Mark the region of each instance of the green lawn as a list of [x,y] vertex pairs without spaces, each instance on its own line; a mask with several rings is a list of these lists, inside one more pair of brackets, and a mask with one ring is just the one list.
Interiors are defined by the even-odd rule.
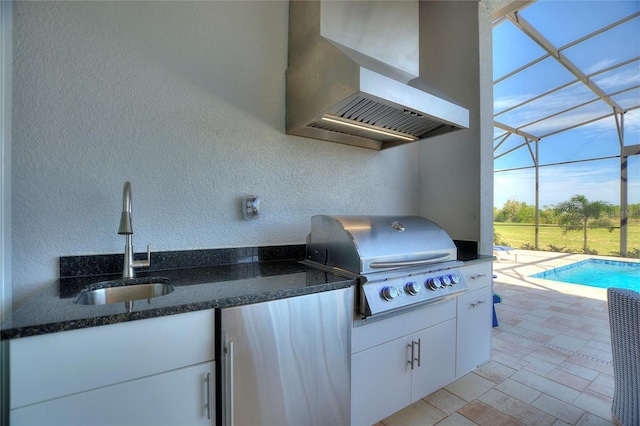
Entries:
[[[583,231],[570,231],[564,234],[561,228],[555,225],[540,225],[539,232],[539,250],[546,251],[564,251],[582,253],[583,249]],[[517,248],[532,248],[535,243],[534,226],[530,224],[502,223],[494,223],[494,232],[498,237],[501,244]],[[610,232],[606,229],[588,229],[588,246],[590,250],[594,250],[601,255],[617,255],[620,250],[620,240],[619,229],[615,228]],[[629,256],[635,255],[637,257],[640,250],[640,221],[635,220],[628,225],[627,248]]]

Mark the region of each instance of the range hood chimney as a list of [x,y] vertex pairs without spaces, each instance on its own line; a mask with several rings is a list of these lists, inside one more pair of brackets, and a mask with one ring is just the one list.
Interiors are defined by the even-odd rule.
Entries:
[[427,84],[419,79],[419,1],[340,1],[336,0],[292,1],[289,7],[289,56],[286,80],[286,133],[377,150],[384,149],[466,128],[469,124],[469,111],[455,104],[418,88]]

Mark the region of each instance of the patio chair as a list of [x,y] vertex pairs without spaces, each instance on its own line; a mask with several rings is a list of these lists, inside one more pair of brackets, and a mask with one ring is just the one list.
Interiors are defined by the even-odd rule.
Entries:
[[515,249],[513,247],[507,246],[500,246],[494,245],[493,248],[493,253],[499,263],[501,260],[501,253],[505,253],[508,254],[513,251],[515,261],[517,261],[517,253],[515,253]]
[[640,424],[640,293],[632,290],[616,288],[608,288],[607,295],[612,345],[614,380],[614,394],[612,404],[612,418],[617,425],[628,426]]

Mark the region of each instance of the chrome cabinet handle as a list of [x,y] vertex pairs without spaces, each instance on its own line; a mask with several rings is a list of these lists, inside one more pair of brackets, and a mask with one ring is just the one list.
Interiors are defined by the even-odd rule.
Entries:
[[410,359],[408,362],[411,366],[412,371],[414,368],[414,363],[415,357],[414,359],[415,351],[414,341],[412,341],[411,344],[409,344],[406,346],[411,348],[411,354]]
[[207,373],[206,380],[206,389],[207,405],[206,403],[207,411],[207,419],[210,420],[212,416],[211,397],[211,379],[212,375],[211,373]]
[[475,303],[471,303],[471,307],[473,308],[477,306],[486,302],[485,300],[480,300]]
[[227,354],[227,365],[228,369],[227,386],[227,399],[226,404],[228,408],[226,415],[226,424],[229,426],[234,426],[234,341],[229,341],[225,349],[225,353]]
[[476,275],[469,277],[473,280],[484,277],[485,276],[487,275],[485,274],[480,274]]
[[[413,371],[414,367],[414,362],[417,361],[417,366],[420,367],[421,359],[421,339],[417,339],[419,340],[417,342],[413,340],[412,340],[411,344],[406,345],[411,348],[411,354],[410,359],[407,363],[411,365],[411,368]],[[418,349],[418,355],[416,359],[415,355],[415,347],[417,343]]]

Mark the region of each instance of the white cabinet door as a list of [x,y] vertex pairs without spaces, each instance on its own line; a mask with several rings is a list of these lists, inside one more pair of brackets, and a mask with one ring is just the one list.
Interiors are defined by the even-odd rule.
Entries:
[[17,408],[145,377],[214,360],[214,310],[210,309],[173,315],[21,338],[9,341],[10,359],[10,382],[11,408]]
[[460,377],[471,371],[479,365],[490,360],[491,352],[492,306],[492,286],[486,286],[476,290],[470,291],[458,297],[457,353],[456,376]]
[[10,419],[12,425],[59,425],[63,426],[130,425],[215,425],[215,374],[214,361],[201,364],[106,387],[11,410]]
[[419,367],[414,360],[414,365],[412,381],[412,403],[442,388],[455,380],[456,349],[455,345],[456,339],[456,321],[452,319],[427,329],[413,336],[416,346],[414,352],[417,358],[418,342],[420,342]]
[[362,351],[352,356],[352,402],[351,425],[356,426],[369,426],[401,409],[410,404],[411,400],[411,367],[408,363],[410,356],[411,335]]

